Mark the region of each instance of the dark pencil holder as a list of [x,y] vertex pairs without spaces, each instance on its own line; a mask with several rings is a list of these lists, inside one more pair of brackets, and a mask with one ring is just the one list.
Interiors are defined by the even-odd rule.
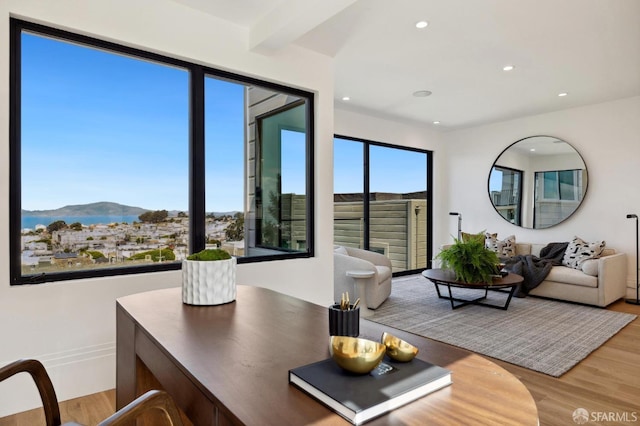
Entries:
[[[358,337],[359,331],[360,308],[356,307],[355,309],[341,310],[339,304],[336,304],[329,307],[329,332],[331,336],[343,336]],[[351,304],[349,308],[353,308]]]

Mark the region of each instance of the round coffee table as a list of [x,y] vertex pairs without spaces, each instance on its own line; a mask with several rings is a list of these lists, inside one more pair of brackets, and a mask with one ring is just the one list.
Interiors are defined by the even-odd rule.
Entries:
[[[450,300],[452,309],[455,309],[472,304],[498,309],[507,310],[510,302],[519,284],[523,282],[523,278],[521,275],[510,273],[503,277],[495,276],[491,284],[483,283],[467,283],[456,280],[455,274],[452,270],[438,269],[428,269],[422,272],[422,275],[433,283],[436,289],[439,298]],[[484,290],[484,295],[474,299],[463,299],[458,297],[454,297],[451,288],[454,287],[470,289]],[[505,303],[503,305],[499,305],[483,302],[486,300],[489,290],[508,293]],[[446,286],[448,290],[448,295],[441,294],[440,285]]]

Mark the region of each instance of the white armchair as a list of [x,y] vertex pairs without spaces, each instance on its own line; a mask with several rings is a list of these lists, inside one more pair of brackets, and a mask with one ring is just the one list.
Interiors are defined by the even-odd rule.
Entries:
[[371,309],[375,309],[383,303],[389,296],[391,292],[391,286],[392,270],[391,261],[385,256],[381,254],[356,248],[341,246],[334,246],[334,301],[339,302],[342,294],[348,291],[354,301],[356,296],[355,287],[354,278],[347,276],[347,271],[368,271],[373,272],[373,276],[367,279],[365,294],[366,306]]

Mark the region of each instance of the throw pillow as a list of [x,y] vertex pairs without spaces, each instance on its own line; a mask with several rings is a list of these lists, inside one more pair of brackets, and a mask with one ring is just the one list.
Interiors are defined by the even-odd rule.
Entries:
[[587,242],[576,236],[569,244],[565,252],[562,262],[562,265],[576,269],[582,269],[582,265],[586,260],[593,259],[597,259],[601,254],[605,246],[605,241],[599,241],[592,243]]
[[473,240],[479,242],[484,243],[484,236],[483,232],[477,233],[478,234],[473,234],[462,232],[461,233],[461,237],[463,242],[469,242]]
[[497,233],[485,233],[485,247],[497,253],[501,257],[511,257],[515,256],[516,252],[516,242],[515,235],[511,235],[507,237],[503,240],[498,240]]

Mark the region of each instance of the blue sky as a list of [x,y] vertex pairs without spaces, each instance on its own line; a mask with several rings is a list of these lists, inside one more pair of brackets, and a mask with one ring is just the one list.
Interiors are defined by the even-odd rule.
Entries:
[[[391,192],[406,193],[426,190],[426,154],[418,152],[379,146],[371,145],[370,152],[370,192]],[[363,144],[349,140],[337,139],[334,144],[334,193],[357,193],[363,191]]]
[[26,209],[50,209],[72,204],[107,201],[153,209],[186,209],[188,205],[188,75],[186,71],[23,33],[22,79],[22,207]]
[[[53,209],[68,205],[107,201],[151,209],[188,210],[188,150],[189,128],[188,96],[189,76],[186,70],[24,33],[22,39],[22,208],[29,210]],[[244,193],[244,85],[206,77],[205,88],[207,211],[242,210]],[[371,153],[371,190],[390,192],[422,191],[426,188],[425,154],[380,147],[373,147]],[[338,142],[335,147],[335,192],[362,192],[362,144],[353,142]],[[304,193],[305,182],[302,167],[287,168],[287,164],[300,164],[304,156],[304,139],[292,132],[283,132],[282,174],[283,192]]]

